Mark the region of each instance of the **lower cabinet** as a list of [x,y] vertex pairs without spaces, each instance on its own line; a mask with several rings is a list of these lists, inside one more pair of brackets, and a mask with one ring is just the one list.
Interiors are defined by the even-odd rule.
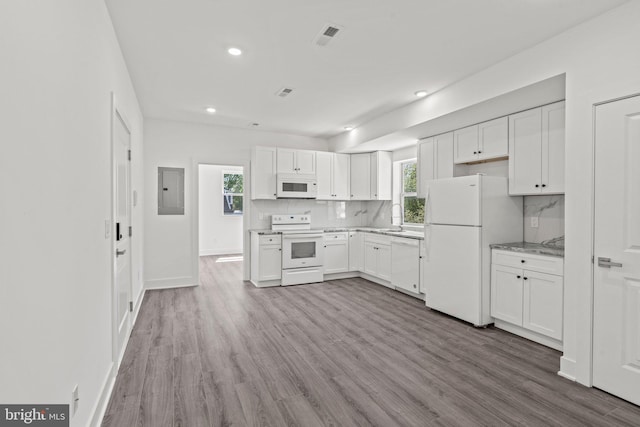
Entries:
[[349,271],[349,233],[345,232],[340,232],[336,233],[324,233],[324,274],[344,273]]
[[282,255],[281,236],[276,234],[270,235],[262,235],[252,231],[251,238],[251,282],[258,287],[273,286],[279,286],[282,275]]
[[[494,250],[492,254],[491,283],[491,314],[496,320],[496,326],[501,327],[500,321],[508,322],[506,329],[511,325],[521,328],[521,330],[509,330],[533,340],[548,345],[555,343],[537,339],[539,336],[551,338],[559,345],[562,341],[563,313],[563,260],[557,257],[523,254],[508,251]],[[528,336],[527,332],[535,333]],[[504,263],[499,264],[495,261]]]
[[281,246],[269,245],[261,245],[259,251],[259,269],[260,273],[258,277],[259,281],[277,280],[281,279],[282,270],[281,263]]
[[419,293],[420,255],[419,241],[414,239],[400,238],[393,238],[391,245],[391,284],[397,288],[403,289],[415,293]]
[[349,232],[349,255],[348,259],[349,265],[349,271],[362,271],[364,267],[364,243],[363,239],[364,237],[362,232],[354,231]]
[[364,247],[364,268],[363,270],[365,273],[383,280],[390,281],[391,279],[391,250],[390,237],[386,236],[374,236],[376,237],[365,236]]

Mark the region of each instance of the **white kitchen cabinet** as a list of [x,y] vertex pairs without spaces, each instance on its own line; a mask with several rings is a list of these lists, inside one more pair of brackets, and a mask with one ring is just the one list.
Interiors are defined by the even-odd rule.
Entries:
[[457,164],[476,161],[478,157],[477,153],[478,149],[478,125],[471,126],[454,131],[454,163]]
[[351,195],[350,190],[350,155],[344,154],[325,152],[316,152],[317,198],[319,200],[349,200]]
[[379,151],[370,154],[370,160],[371,164],[370,169],[370,200],[392,200],[392,152]]
[[351,231],[349,234],[349,271],[362,271],[364,264],[364,242],[363,240],[364,236],[362,232],[355,231]]
[[277,151],[277,173],[298,174],[309,174],[314,175],[316,172],[316,152],[308,150],[301,150],[278,148]]
[[426,198],[426,182],[434,179],[449,178],[453,177],[454,167],[453,156],[454,158],[453,147],[453,132],[439,135],[421,140],[418,144],[417,183],[417,192],[419,198]]
[[334,233],[324,233],[324,274],[344,273],[349,271],[349,233],[345,232],[338,232]]
[[508,134],[508,116],[492,120],[478,124],[478,160],[486,160],[506,157],[509,155]]
[[524,270],[523,321],[523,327],[558,340],[562,340],[563,304],[563,278],[560,276]]
[[419,240],[406,238],[393,238],[391,242],[391,284],[397,288],[415,293],[419,293],[420,255]]
[[281,282],[282,272],[282,255],[281,236],[274,234],[263,235],[256,232],[251,232],[251,281],[256,287],[279,286]]
[[492,250],[491,286],[491,314],[496,320],[496,326],[557,349],[562,349],[563,303],[563,258],[540,255],[525,254],[511,251]]
[[496,119],[454,131],[454,163],[459,164],[501,158],[509,156],[508,131],[509,122],[507,116]]
[[276,199],[276,192],[277,188],[276,177],[276,165],[277,163],[276,148],[270,147],[256,147],[252,150],[251,161],[251,199]]
[[366,235],[364,241],[364,272],[370,275],[386,281],[391,281],[391,239],[389,236],[371,235]]
[[565,111],[565,102],[556,103],[525,111],[509,116],[509,194],[514,195],[559,194],[564,193]]
[[523,290],[522,269],[493,264],[491,271],[491,315],[492,317],[506,321],[515,325],[522,326],[523,314]]
[[350,154],[350,180],[351,200],[369,200],[371,191],[371,182],[370,178],[371,174],[371,157],[370,153]]
[[379,244],[377,247],[377,258],[378,264],[377,273],[377,277],[384,280],[389,281],[391,280],[391,270],[392,266],[391,251],[391,245],[387,245]]

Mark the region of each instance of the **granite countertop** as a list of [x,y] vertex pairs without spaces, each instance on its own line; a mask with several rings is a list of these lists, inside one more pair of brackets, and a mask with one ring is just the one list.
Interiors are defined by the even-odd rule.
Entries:
[[[398,237],[408,238],[420,240],[424,240],[424,234],[421,232],[407,231],[403,231],[399,229],[380,228],[368,227],[331,227],[322,229],[325,232],[343,232],[356,231],[367,232]],[[261,235],[266,235],[283,234],[279,231],[274,231],[267,229],[253,229],[249,231]]]
[[511,242],[513,243],[493,244],[489,245],[493,249],[505,250],[524,253],[560,257],[564,257],[564,247],[559,246],[547,245],[538,243],[520,242]]

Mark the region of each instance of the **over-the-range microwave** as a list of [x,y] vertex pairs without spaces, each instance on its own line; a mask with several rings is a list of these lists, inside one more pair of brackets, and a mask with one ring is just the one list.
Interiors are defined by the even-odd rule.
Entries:
[[315,199],[317,194],[317,180],[315,175],[307,174],[277,174],[277,198],[298,198]]

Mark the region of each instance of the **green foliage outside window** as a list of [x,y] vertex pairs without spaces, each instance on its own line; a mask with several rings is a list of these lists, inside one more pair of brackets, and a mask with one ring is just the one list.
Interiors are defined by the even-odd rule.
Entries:
[[223,176],[223,209],[224,215],[242,215],[243,211],[243,174],[229,174],[225,173]]
[[403,223],[412,224],[420,224],[424,223],[424,199],[419,199],[417,196],[417,171],[416,162],[408,162],[402,164],[402,187]]

